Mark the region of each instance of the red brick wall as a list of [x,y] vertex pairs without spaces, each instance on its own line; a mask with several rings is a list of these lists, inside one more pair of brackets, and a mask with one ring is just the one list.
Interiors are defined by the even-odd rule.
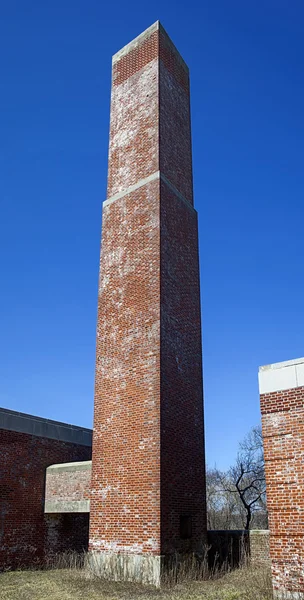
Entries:
[[172,72],[168,71],[161,58],[159,66],[159,125],[160,147],[159,167],[161,172],[184,198],[193,205],[192,164],[190,110],[189,82],[186,89],[182,89]]
[[267,503],[269,515],[270,543],[270,553],[272,564],[274,590],[304,591],[303,565],[304,561],[304,466],[303,458],[304,438],[304,387],[261,394],[261,405],[267,491]]
[[0,429],[0,569],[7,568],[16,568],[22,566],[30,566],[43,560],[45,537],[44,498],[45,475],[46,467],[55,463],[91,459],[91,448],[87,446],[74,444],[4,429]]
[[[200,305],[198,255],[197,215],[195,211],[182,201],[162,182],[161,187],[161,390],[161,489],[162,511],[162,547],[164,552],[198,547],[206,528],[204,450],[203,426]],[[179,531],[180,517],[182,515],[192,515],[193,537],[188,540],[181,540]]]
[[[108,185],[108,201],[104,203],[98,315],[90,530],[90,549],[95,550],[158,554],[197,545],[205,536],[204,460],[199,285],[196,213],[192,205],[192,175],[188,70],[163,30],[154,28],[114,57],[111,114]],[[180,516],[192,516],[193,535],[190,541],[180,539]]]
[[103,209],[103,244],[101,262],[101,284],[97,336],[97,352],[92,471],[92,489],[90,513],[90,537],[92,549],[158,552],[160,545],[159,484],[160,422],[159,405],[160,401],[159,294],[159,239],[158,182],[153,181]]

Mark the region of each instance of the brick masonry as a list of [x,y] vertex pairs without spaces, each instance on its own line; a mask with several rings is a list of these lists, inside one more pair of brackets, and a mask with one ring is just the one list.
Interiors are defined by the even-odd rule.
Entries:
[[255,565],[267,566],[268,568],[270,565],[270,560],[269,537],[269,530],[249,530],[249,543],[251,563]]
[[[102,239],[97,334],[90,535],[91,551],[153,555],[196,549],[206,540],[206,527],[201,338],[197,214],[193,207],[192,171],[188,68],[160,24],[156,23],[113,57],[108,183],[107,198],[103,206]],[[181,522],[187,520],[188,533],[181,536]]]
[[45,513],[60,513],[83,512],[89,513],[90,509],[91,466],[91,461],[81,461],[83,462],[62,463],[49,466],[46,470],[45,499]]
[[270,553],[272,565],[273,585],[276,596],[286,592],[293,597],[304,597],[304,464],[303,460],[304,434],[304,359],[262,367],[259,374],[260,383],[262,422],[264,446],[270,537]]
[[[72,461],[86,460],[91,458],[91,431],[2,409],[0,409],[0,569],[30,566],[42,562],[44,558],[47,529],[44,513],[45,481],[46,468],[53,463]],[[64,537],[60,547],[66,546],[68,540]]]

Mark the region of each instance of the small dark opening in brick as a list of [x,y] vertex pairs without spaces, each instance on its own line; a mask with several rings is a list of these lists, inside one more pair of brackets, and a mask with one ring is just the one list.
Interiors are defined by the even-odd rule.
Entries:
[[180,518],[180,538],[183,539],[188,539],[192,537],[192,517],[189,515],[181,515]]

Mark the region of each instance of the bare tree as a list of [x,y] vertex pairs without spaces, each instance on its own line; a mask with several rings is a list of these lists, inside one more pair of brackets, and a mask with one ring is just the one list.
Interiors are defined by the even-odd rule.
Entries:
[[258,528],[267,528],[267,515],[265,486],[263,441],[260,427],[253,427],[239,445],[239,450],[235,464],[226,472],[222,472],[216,468],[207,469],[207,495],[208,525],[209,529],[238,529],[242,528],[249,529],[252,525]]
[[254,427],[251,430],[240,444],[235,466],[231,467],[224,483],[225,489],[229,490],[230,493],[237,494],[244,508],[244,526],[245,530],[249,530],[254,513],[258,511],[266,511],[266,491],[264,465],[264,458],[262,434],[260,427]]
[[226,530],[227,529],[236,529],[240,528],[240,511],[239,500],[237,496],[223,487],[223,482],[226,478],[226,475],[215,467],[211,469],[207,469],[206,476],[207,515],[208,517],[208,529]]

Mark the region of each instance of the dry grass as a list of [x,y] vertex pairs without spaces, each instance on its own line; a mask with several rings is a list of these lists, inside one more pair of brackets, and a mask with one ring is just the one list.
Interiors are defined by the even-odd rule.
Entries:
[[226,574],[214,580],[200,581],[188,581],[158,590],[133,584],[114,583],[90,577],[81,568],[72,568],[45,570],[8,572],[0,574],[0,600],[157,600],[268,600],[272,599],[270,576],[268,570],[243,567]]

